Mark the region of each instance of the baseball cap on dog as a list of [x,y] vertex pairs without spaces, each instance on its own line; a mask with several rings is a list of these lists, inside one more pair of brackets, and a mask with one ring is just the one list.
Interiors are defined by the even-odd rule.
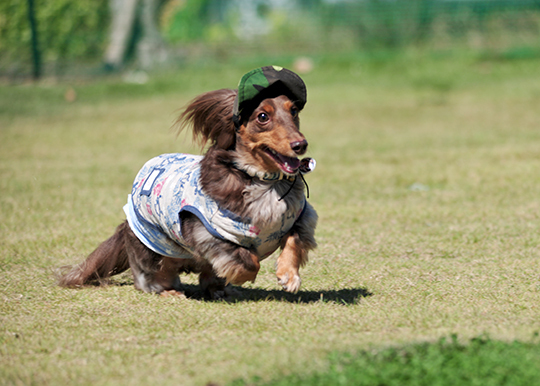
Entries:
[[307,97],[306,87],[303,81],[298,75],[291,71],[278,66],[267,66],[255,69],[245,74],[241,79],[238,86],[238,92],[235,100],[233,112],[233,117],[235,121],[241,123],[242,119],[247,119],[248,115],[254,110],[263,99],[275,97],[281,95],[285,95],[294,102],[299,110],[303,109],[306,103]]

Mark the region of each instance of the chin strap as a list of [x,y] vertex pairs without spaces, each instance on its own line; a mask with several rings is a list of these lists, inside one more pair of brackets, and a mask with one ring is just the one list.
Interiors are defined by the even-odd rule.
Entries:
[[296,175],[293,182],[291,184],[289,188],[285,194],[281,197],[280,197],[278,201],[282,201],[290,192],[295,184],[297,179],[297,175]]
[[239,115],[233,113],[232,118],[235,128],[235,130],[238,132],[241,125],[241,123]]
[[300,176],[306,187],[306,195],[308,199],[309,197],[309,187],[303,175],[303,173],[300,173]]
[[306,187],[307,198],[309,198],[309,187],[305,179],[304,178],[303,173],[299,173],[299,174],[295,175],[294,181],[291,184],[288,190],[278,201],[280,201],[282,200],[289,194],[296,182],[298,175],[300,175],[300,176]]
[[242,167],[235,162],[232,164],[235,168],[244,172],[250,176],[258,178],[264,181],[277,181],[281,180],[296,181],[296,175],[292,175],[286,174],[282,172],[277,172],[271,173],[258,171],[254,168],[249,166],[245,167]]

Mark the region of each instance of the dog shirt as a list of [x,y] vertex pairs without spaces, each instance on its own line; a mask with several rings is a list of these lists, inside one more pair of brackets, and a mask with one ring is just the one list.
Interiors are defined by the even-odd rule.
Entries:
[[243,219],[231,212],[219,207],[215,200],[204,193],[200,185],[200,163],[202,156],[175,153],[161,155],[148,161],[139,172],[134,181],[132,191],[124,208],[130,227],[142,243],[155,252],[164,256],[180,258],[192,258],[186,251],[194,252],[182,236],[180,214],[184,211],[194,214],[202,222],[209,233],[216,237],[253,250],[260,259],[267,257],[279,247],[280,241],[302,214],[305,206],[305,197],[289,206],[281,216],[276,216],[277,220],[268,224],[262,229],[258,228],[247,219]]

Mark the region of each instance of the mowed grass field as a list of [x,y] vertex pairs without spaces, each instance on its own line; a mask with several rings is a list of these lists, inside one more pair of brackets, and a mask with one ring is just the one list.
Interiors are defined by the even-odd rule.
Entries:
[[[136,173],[147,159],[165,152],[200,152],[190,144],[190,135],[178,137],[169,129],[180,108],[199,93],[219,88],[234,88],[243,73],[268,61],[189,68],[176,74],[161,74],[143,85],[126,84],[117,79],[75,84],[45,82],[40,85],[2,86],[0,92],[0,384],[94,384],[224,385],[239,380],[278,380],[293,374],[301,377],[335,368],[335,355],[432,342],[454,334],[465,343],[480,335],[499,341],[539,342],[534,336],[540,327],[540,60],[483,60],[473,57],[427,57],[409,55],[384,61],[349,58],[316,60],[313,72],[303,75],[308,87],[308,103],[301,115],[302,129],[311,144],[308,154],[317,160],[317,170],[307,177],[311,202],[319,212],[318,247],[302,271],[303,287],[297,295],[284,294],[278,287],[274,273],[275,255],[264,261],[256,283],[243,286],[235,303],[203,301],[194,276],[183,277],[187,298],[164,298],[135,291],[129,272],[119,276],[109,286],[78,289],[56,287],[53,269],[82,260],[125,219],[122,209]],[[77,94],[76,102],[68,103],[63,96],[70,86]],[[271,62],[290,67],[289,60]]]

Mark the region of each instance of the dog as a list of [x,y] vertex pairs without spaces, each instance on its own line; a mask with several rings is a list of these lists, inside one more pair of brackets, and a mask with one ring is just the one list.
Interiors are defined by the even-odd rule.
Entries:
[[124,209],[127,219],[118,226],[113,236],[102,243],[80,264],[68,267],[59,278],[59,286],[78,287],[105,279],[131,268],[135,288],[148,293],[183,293],[179,276],[183,273],[198,273],[200,286],[206,298],[219,299],[234,293],[231,286],[255,281],[262,260],[281,247],[276,266],[277,281],[285,291],[296,293],[302,284],[298,270],[308,262],[308,252],[317,246],[314,235],[318,217],[316,212],[306,199],[304,173],[309,172],[314,162],[310,158],[298,159],[307,152],[308,143],[299,129],[299,114],[306,102],[306,87],[301,78],[292,71],[276,66],[266,66],[250,71],[242,77],[237,90],[222,89],[205,93],[192,100],[177,120],[179,132],[191,126],[194,140],[199,142],[202,148],[210,144],[204,156],[184,154],[165,154],[148,161],[138,173]]

